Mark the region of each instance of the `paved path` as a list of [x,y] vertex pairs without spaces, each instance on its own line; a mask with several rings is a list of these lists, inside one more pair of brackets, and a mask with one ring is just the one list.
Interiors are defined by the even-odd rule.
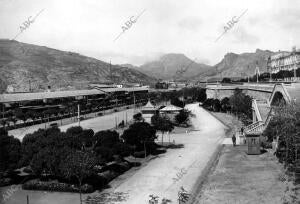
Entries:
[[[196,183],[199,177],[219,144],[221,144],[225,134],[225,126],[208,113],[198,106],[198,104],[193,104],[186,107],[197,116],[191,120],[196,130],[187,133],[172,135],[172,140],[175,139],[176,143],[180,143],[184,144],[184,148],[170,150],[156,159],[148,163],[148,165],[138,171],[131,177],[115,189],[115,192],[121,192],[125,193],[130,197],[123,203],[134,204],[139,204],[148,203],[150,193],[156,195],[162,198],[170,199],[174,202],[176,202],[178,190],[181,186],[190,191]],[[183,172],[181,176],[176,176],[179,172]],[[177,182],[172,178],[177,178]]]

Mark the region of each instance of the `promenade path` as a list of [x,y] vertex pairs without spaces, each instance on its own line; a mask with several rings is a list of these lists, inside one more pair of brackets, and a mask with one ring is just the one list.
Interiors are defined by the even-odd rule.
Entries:
[[[222,142],[225,135],[225,126],[209,113],[201,108],[198,104],[191,104],[186,106],[196,116],[191,119],[195,130],[188,133],[175,134],[171,134],[171,141],[175,140],[177,144],[184,144],[184,148],[180,149],[172,149],[167,151],[167,153],[151,161],[144,167],[138,171],[119,186],[115,188],[114,193],[119,192],[127,194],[128,196],[127,200],[119,203],[138,204],[148,203],[149,197],[152,194],[160,197],[160,199],[165,198],[169,199],[176,203],[177,201],[177,194],[181,186],[190,192],[195,184],[199,182],[199,178],[215,152]],[[180,174],[181,171],[182,176],[176,176],[176,174]],[[174,178],[177,178],[177,182]]]

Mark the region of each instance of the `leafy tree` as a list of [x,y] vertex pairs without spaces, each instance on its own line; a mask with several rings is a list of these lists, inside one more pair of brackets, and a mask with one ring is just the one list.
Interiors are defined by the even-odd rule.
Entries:
[[231,107],[230,106],[230,101],[228,97],[226,97],[222,99],[220,103],[221,105],[221,109],[226,112],[229,111],[230,111]]
[[95,146],[102,146],[106,147],[111,148],[116,144],[120,142],[119,135],[119,133],[115,131],[107,130],[103,131],[100,131],[95,134],[93,138],[94,147]]
[[75,126],[71,127],[66,130],[66,134],[69,134],[73,136],[77,136],[83,132],[83,128],[80,126]]
[[6,82],[2,79],[0,77],[0,94],[4,93],[6,91],[7,87],[7,86]]
[[212,110],[213,102],[214,99],[209,98],[205,100],[202,105],[203,107],[209,110]]
[[144,121],[144,118],[142,116],[142,112],[141,114],[140,112],[135,114],[134,113],[133,118],[135,122],[139,122]]
[[76,177],[77,179],[79,184],[80,202],[82,204],[82,196],[81,189],[83,180],[87,178],[93,174],[94,172],[94,167],[97,163],[97,160],[95,155],[91,153],[87,152],[78,151],[74,152],[68,156],[67,157],[64,162],[61,163],[61,170],[63,175],[68,178]]
[[187,124],[187,123],[189,119],[190,113],[191,112],[186,109],[182,109],[175,117],[176,122],[179,124]]
[[18,139],[13,137],[14,136],[8,136],[7,131],[3,129],[0,129],[0,171],[12,170],[16,168],[18,164],[18,162],[21,156],[21,143]]
[[139,123],[135,123],[129,126],[129,128],[125,130],[122,136],[122,140],[123,138],[125,142],[126,143],[130,145],[135,146],[137,150],[142,150],[142,149],[146,150],[147,149],[152,150],[153,146],[153,144],[155,144],[154,140],[157,138],[155,128],[151,126],[151,125],[145,122],[141,122]]
[[26,118],[31,118],[29,119],[35,120],[35,119],[37,115],[36,111],[32,110],[30,110],[25,113],[26,114]]
[[91,129],[86,129],[82,131],[78,136],[79,141],[81,142],[84,149],[88,147],[91,147],[93,143],[93,141],[94,131]]
[[250,118],[251,118],[252,112],[252,101],[251,97],[241,92],[243,91],[237,88],[236,90],[235,88],[234,94],[229,98],[230,104],[232,108],[232,112],[233,111],[237,113],[243,113]]
[[0,119],[0,122],[3,128],[6,129],[6,124],[8,124],[8,121],[6,119],[2,119],[1,121]]
[[41,175],[44,171],[52,175],[59,175],[59,165],[66,155],[68,155],[71,150],[77,150],[81,149],[82,145],[77,137],[60,131],[60,129],[56,127],[45,129],[40,129],[31,134],[26,135],[23,139],[22,144],[22,157],[20,161],[20,165],[25,166],[30,164],[33,170],[37,175]]
[[213,108],[213,111],[218,112],[222,109],[221,108],[220,100],[216,99],[213,100],[213,106],[212,104]]
[[183,109],[184,105],[184,102],[179,99],[180,98],[175,97],[173,98],[172,98],[170,103],[175,106],[182,107]]
[[226,77],[222,79],[222,83],[231,83],[231,79],[230,78],[226,78]]
[[207,98],[206,89],[200,89],[198,93],[197,100],[198,102],[202,102],[203,103]]
[[285,105],[282,104],[276,107],[273,107],[274,115],[268,126],[263,134],[268,137],[268,140],[271,141],[274,139],[278,139],[278,147],[277,156],[279,157],[280,161],[284,161],[285,165],[288,166],[295,164],[296,160],[296,154],[299,155],[300,151],[299,145],[300,139],[300,106],[295,104]]
[[174,125],[173,124],[168,117],[164,116],[161,116],[160,114],[156,114],[151,117],[151,123],[157,131],[158,130],[162,132],[162,145],[163,143],[163,137],[165,132],[169,132],[173,130],[174,129]]
[[27,119],[26,115],[23,111],[22,109],[18,108],[16,110],[15,108],[14,114],[16,117],[17,118],[20,120],[22,120],[25,124],[25,122]]

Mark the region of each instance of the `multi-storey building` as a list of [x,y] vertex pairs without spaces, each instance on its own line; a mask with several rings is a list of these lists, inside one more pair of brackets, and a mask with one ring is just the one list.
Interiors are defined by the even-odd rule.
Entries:
[[268,58],[267,65],[268,72],[272,73],[276,73],[282,70],[290,71],[294,71],[298,69],[300,66],[300,50],[296,50],[295,46],[292,51],[292,52],[283,51],[273,55]]

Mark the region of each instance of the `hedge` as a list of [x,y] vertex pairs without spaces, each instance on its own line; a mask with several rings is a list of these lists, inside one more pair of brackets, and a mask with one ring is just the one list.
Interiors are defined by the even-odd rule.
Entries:
[[[64,183],[60,183],[56,181],[51,181],[45,182],[38,180],[31,180],[22,185],[22,188],[26,190],[34,190],[49,191],[68,192],[79,192],[79,187],[71,184]],[[83,186],[82,184],[81,191],[83,193],[90,193],[94,192],[94,187],[88,184],[84,184]]]

